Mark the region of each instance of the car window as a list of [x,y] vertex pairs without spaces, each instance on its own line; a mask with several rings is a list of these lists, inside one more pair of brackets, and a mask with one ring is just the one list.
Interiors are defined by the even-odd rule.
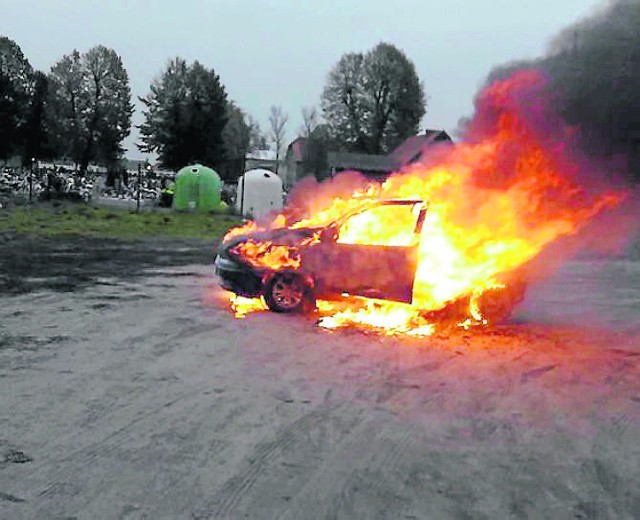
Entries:
[[337,242],[345,244],[355,244],[385,246],[409,246],[413,244],[416,238],[415,229],[420,210],[420,204],[392,204],[376,206],[348,218],[340,227]]

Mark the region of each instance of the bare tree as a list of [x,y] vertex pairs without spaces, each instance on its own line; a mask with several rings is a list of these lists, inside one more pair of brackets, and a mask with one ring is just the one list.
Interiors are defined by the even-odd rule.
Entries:
[[265,132],[263,132],[258,121],[251,116],[252,115],[247,114],[247,118],[246,122],[250,129],[250,133],[249,150],[252,151],[266,149],[267,147],[267,136]]
[[309,138],[319,123],[318,120],[318,114],[314,105],[310,107],[302,107],[302,113],[303,123],[298,132],[300,137]]
[[271,109],[269,118],[270,130],[270,136],[276,147],[276,174],[278,174],[278,170],[281,151],[284,144],[286,131],[285,127],[288,120],[288,115],[282,111],[281,106],[272,106]]

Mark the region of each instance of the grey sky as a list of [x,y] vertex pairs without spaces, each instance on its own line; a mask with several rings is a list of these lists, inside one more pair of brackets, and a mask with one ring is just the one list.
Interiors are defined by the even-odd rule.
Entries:
[[[551,37],[566,25],[587,15],[603,2],[596,0],[183,0],[103,0],[0,0],[0,33],[15,40],[35,68],[47,71],[63,55],[75,48],[84,52],[97,43],[112,47],[121,55],[130,77],[132,92],[136,99],[135,125],[141,121],[137,96],[146,94],[151,80],[161,71],[169,57],[181,56],[190,61],[197,59],[220,75],[230,97],[267,128],[269,106],[280,105],[291,117],[286,131],[288,140],[294,137],[301,122],[301,106],[317,104],[328,72],[344,52],[368,50],[381,40],[400,46],[414,62],[429,99],[424,126],[454,131],[459,118],[471,112],[473,95],[492,66],[514,59],[533,57],[544,52]],[[125,143],[130,158],[142,157],[134,145],[138,133],[135,129]]]

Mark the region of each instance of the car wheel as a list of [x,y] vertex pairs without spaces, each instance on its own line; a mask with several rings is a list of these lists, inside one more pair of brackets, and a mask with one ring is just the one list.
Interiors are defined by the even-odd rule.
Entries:
[[488,319],[490,323],[497,324],[506,321],[511,315],[519,303],[523,300],[526,290],[526,284],[521,282],[508,285],[504,288],[490,289],[482,294],[478,301],[478,306],[482,316]]
[[290,272],[282,272],[276,274],[266,282],[263,291],[263,296],[266,303],[270,310],[281,313],[287,313],[300,312],[304,307],[309,294],[309,288],[303,277],[296,273]]

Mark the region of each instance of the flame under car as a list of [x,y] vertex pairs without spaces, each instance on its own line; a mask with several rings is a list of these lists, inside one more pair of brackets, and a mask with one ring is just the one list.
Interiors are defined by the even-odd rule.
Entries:
[[[428,207],[422,200],[406,199],[392,199],[372,202],[342,216],[327,226],[319,228],[282,228],[236,236],[220,245],[215,262],[216,272],[220,278],[222,287],[241,296],[252,298],[262,297],[269,308],[276,312],[295,312],[314,307],[315,299],[330,300],[341,299],[344,295],[412,304],[414,285],[422,229]],[[482,317],[491,314],[493,321],[504,319],[524,295],[524,285],[519,282],[489,290],[473,303]],[[473,295],[468,294],[429,314],[435,317],[468,315]]]

